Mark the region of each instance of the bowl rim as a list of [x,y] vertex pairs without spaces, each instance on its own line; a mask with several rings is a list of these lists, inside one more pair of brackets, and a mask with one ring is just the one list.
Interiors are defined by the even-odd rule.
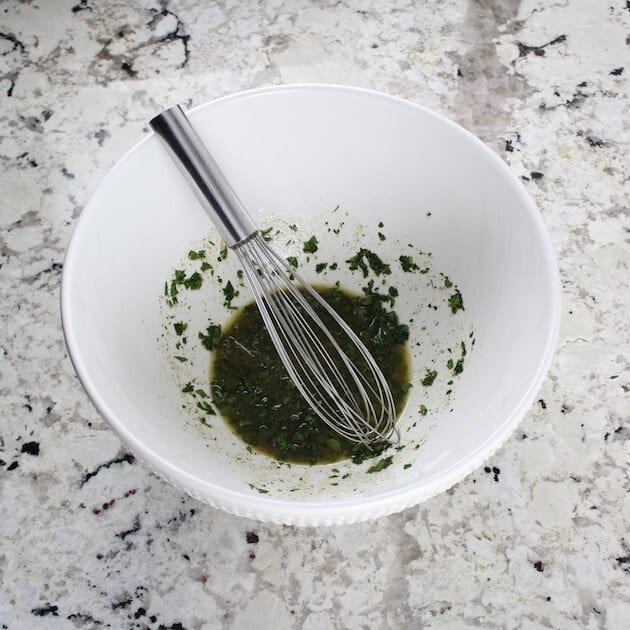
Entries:
[[72,307],[72,278],[76,263],[79,244],[90,218],[89,209],[93,199],[130,157],[155,135],[152,131],[131,147],[114,165],[93,192],[76,222],[66,250],[61,282],[60,300],[62,328],[69,356],[78,378],[95,408],[125,444],[154,470],[189,494],[233,514],[279,523],[316,526],[358,522],[392,513],[417,504],[452,486],[463,479],[501,447],[528,411],[543,383],[553,359],[559,336],[561,304],[560,276],[555,252],[539,211],[531,196],[507,164],[476,136],[445,116],[426,107],[399,97],[374,90],[345,85],[316,83],[300,83],[262,87],[233,93],[199,105],[188,111],[193,116],[206,109],[234,101],[264,94],[300,91],[329,92],[360,94],[418,110],[465,135],[510,181],[523,208],[529,215],[542,249],[550,293],[550,314],[545,347],[536,370],[519,402],[501,425],[484,442],[448,467],[421,480],[412,481],[405,487],[392,489],[375,496],[348,497],[340,501],[289,501],[264,495],[259,496],[228,489],[183,470],[175,463],[157,454],[127,430],[124,421],[117,418],[92,381],[84,362],[81,350],[75,334]]

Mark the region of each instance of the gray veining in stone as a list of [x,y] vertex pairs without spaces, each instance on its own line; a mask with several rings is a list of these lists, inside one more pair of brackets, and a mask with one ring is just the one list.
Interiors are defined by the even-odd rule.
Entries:
[[[222,2],[200,1],[7,0],[0,9],[0,628],[375,628],[630,628],[629,340],[628,79],[630,72],[630,5],[624,0],[431,0],[421,3],[401,0]],[[145,121],[162,108],[181,101],[188,107],[240,89],[287,82],[343,83],[382,90],[437,109],[475,133],[508,163],[536,200],[558,253],[564,291],[559,349],[537,402],[506,446],[464,481],[420,506],[375,522],[315,531],[265,525],[217,512],[163,483],[124,449],[84,395],[65,351],[59,316],[59,286],[64,250],[77,217],[107,170],[147,131]],[[256,532],[259,542],[247,542],[246,532]]]

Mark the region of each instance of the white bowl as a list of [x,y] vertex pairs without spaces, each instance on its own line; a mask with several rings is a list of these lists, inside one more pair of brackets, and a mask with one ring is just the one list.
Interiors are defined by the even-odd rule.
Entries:
[[[165,283],[193,245],[213,233],[209,221],[156,136],[145,137],[112,169],[81,214],[66,254],[62,286],[62,320],[68,347],[78,375],[95,406],[128,447],[160,475],[192,495],[228,512],[265,521],[301,525],[350,523],[391,513],[418,503],[458,482],[503,444],[533,402],[552,358],[559,326],[559,279],[553,252],[538,211],[523,186],[498,157],[470,133],[432,111],[381,93],[339,86],[301,85],[264,88],[219,99],[193,110],[189,115],[248,209],[260,211],[262,224],[299,222],[298,241],[313,232],[320,234],[322,255],[336,256],[342,262],[363,245],[376,248],[394,264],[391,282],[400,286],[399,312],[411,325],[414,388],[400,423],[405,449],[396,452],[393,465],[377,474],[366,474],[366,467],[345,462],[332,466],[278,466],[274,460],[250,451],[216,418],[209,429],[182,411],[181,383],[191,377],[208,381],[208,354],[191,344],[192,361],[174,366],[168,333],[169,311],[160,298]],[[229,315],[218,298],[218,286],[209,281],[186,302],[192,339],[209,318],[223,322]],[[431,274],[404,274],[396,263],[400,251],[431,251]],[[465,371],[445,394],[447,346],[456,354],[460,340],[469,340]],[[454,280],[464,296],[465,311],[450,313],[440,271]],[[426,369],[434,366],[441,374],[431,389],[420,384]],[[346,224],[337,241],[326,231],[332,220]],[[358,279],[339,269],[341,282],[357,286]],[[377,222],[384,221],[387,241],[376,240]],[[439,301],[439,311],[426,307],[428,298]],[[422,403],[430,410],[425,417],[417,413]],[[332,486],[332,467],[342,471]],[[472,349],[468,335],[473,330],[476,343]]]

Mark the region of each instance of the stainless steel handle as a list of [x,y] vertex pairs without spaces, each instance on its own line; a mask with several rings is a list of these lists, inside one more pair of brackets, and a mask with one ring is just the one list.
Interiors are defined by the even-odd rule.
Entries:
[[202,205],[209,215],[218,231],[229,247],[234,247],[254,234],[258,228],[247,212],[242,203],[179,105],[164,111],[152,119],[149,124],[155,133],[160,136],[170,150],[170,154],[186,176],[196,193]]

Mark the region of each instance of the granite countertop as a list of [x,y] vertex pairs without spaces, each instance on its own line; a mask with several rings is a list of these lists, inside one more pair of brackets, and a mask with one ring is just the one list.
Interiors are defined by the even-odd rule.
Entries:
[[[630,6],[625,0],[548,2],[531,0],[397,2],[393,0],[258,2],[43,0],[0,3],[0,295],[0,628],[415,628],[627,628],[630,618],[629,386],[628,97]],[[145,121],[162,108],[180,101],[189,106],[245,88],[288,82],[332,82],[374,88],[435,108],[473,132],[506,161],[536,200],[558,254],[563,290],[562,324],[558,352],[537,401],[511,439],[487,463],[455,487],[417,507],[372,523],[313,530],[261,524],[213,510],[159,480],[125,449],[91,405],[76,378],[64,346],[58,304],[64,250],[81,209],[114,162],[147,131]]]

